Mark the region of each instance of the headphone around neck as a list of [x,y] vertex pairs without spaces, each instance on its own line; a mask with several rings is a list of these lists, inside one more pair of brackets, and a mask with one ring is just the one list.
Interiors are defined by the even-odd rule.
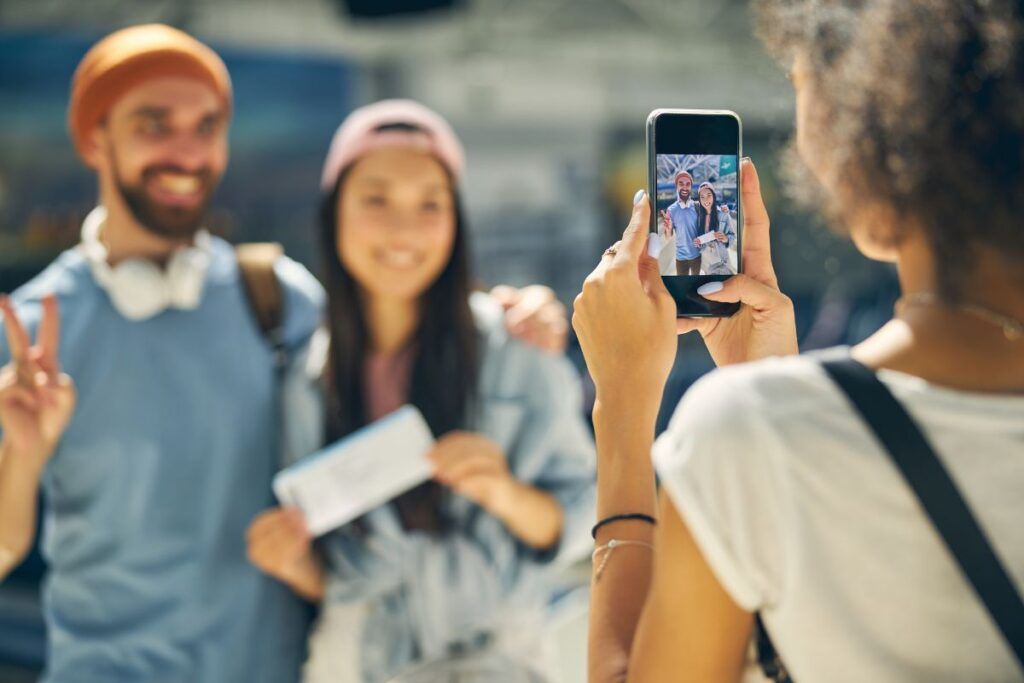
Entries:
[[198,307],[210,261],[210,237],[208,231],[200,230],[195,235],[194,245],[176,250],[163,270],[154,262],[141,258],[128,259],[112,267],[108,261],[108,251],[100,239],[100,232],[107,215],[104,207],[98,206],[91,211],[83,222],[81,237],[81,246],[96,281],[108,294],[115,309],[129,320],[145,320],[158,314],[171,307],[188,310]]

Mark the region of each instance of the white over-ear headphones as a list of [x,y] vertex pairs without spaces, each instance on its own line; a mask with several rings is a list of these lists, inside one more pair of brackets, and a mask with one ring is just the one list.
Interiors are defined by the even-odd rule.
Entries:
[[206,230],[196,232],[194,246],[182,248],[174,252],[164,270],[149,260],[138,258],[126,260],[113,267],[108,263],[108,252],[98,236],[106,217],[106,209],[99,205],[91,211],[82,224],[81,245],[96,282],[106,290],[118,312],[130,320],[143,320],[156,315],[170,307],[182,309],[195,309],[199,304],[206,275],[210,262],[210,236]]

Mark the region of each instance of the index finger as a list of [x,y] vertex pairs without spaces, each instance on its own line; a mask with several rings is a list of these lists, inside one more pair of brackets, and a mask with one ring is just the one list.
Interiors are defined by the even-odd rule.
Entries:
[[645,253],[648,234],[648,228],[650,217],[650,202],[646,191],[641,190],[642,196],[634,204],[630,222],[623,234],[621,245],[614,258],[616,262],[625,262],[637,264],[641,256]]
[[40,360],[40,364],[43,370],[51,376],[58,374],[59,370],[58,348],[59,344],[59,314],[57,298],[53,293],[43,298],[43,314],[37,335],[37,342],[43,351]]
[[0,310],[3,314],[5,332],[12,359],[17,363],[22,362],[26,357],[30,344],[30,339],[15,311],[9,297],[4,296],[0,298]]

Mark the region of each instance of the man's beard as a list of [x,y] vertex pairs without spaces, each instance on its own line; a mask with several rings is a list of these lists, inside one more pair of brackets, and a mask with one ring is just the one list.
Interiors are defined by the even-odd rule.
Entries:
[[115,184],[126,205],[138,223],[146,230],[160,237],[173,240],[191,240],[201,227],[212,195],[213,186],[212,175],[208,168],[191,174],[198,177],[204,196],[202,201],[193,208],[169,206],[153,201],[147,194],[145,188],[146,181],[155,174],[162,172],[188,173],[179,168],[168,165],[156,166],[145,169],[138,184],[130,185],[122,181],[115,163],[114,174]]

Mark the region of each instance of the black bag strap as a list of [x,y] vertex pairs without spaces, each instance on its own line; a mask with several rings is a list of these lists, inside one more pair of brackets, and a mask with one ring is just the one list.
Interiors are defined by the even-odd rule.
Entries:
[[987,538],[944,466],[914,420],[872,370],[851,358],[822,360],[823,369],[841,389],[884,447],[912,490],[965,577],[987,610],[1024,671],[1024,602]]
[[241,277],[251,312],[262,334],[273,351],[276,371],[282,372],[287,363],[287,356],[283,336],[284,310],[284,301],[283,290],[274,270],[274,265],[283,255],[283,249],[279,243],[247,243],[236,245],[235,251]]
[[755,613],[754,632],[757,661],[764,676],[773,683],[794,683],[784,663],[778,653],[771,639],[759,613]]

